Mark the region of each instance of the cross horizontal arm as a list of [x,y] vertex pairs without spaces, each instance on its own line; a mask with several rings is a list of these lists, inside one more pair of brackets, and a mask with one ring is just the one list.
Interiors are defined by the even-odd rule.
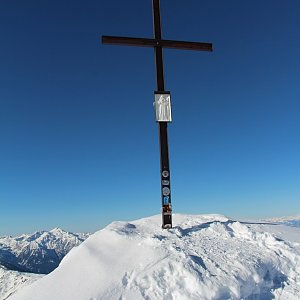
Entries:
[[136,46],[155,47],[157,44],[154,39],[142,38],[123,37],[109,36],[102,36],[102,43],[104,44],[121,45]]
[[189,50],[208,51],[213,51],[212,45],[211,43],[195,42],[180,41],[168,40],[161,40],[160,42],[161,46],[165,48],[176,49]]
[[156,47],[160,46],[164,48],[176,49],[189,50],[208,51],[212,51],[212,43],[192,42],[183,41],[165,40],[158,40],[146,38],[119,37],[111,36],[102,36],[102,44],[121,45],[133,46],[152,47]]

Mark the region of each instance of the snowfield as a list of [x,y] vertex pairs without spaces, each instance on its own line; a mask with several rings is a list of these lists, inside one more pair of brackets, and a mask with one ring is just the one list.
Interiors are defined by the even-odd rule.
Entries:
[[0,300],[4,300],[14,293],[18,290],[32,283],[40,278],[44,275],[37,274],[27,273],[9,270],[4,267],[0,265]]
[[284,225],[237,222],[220,215],[174,215],[174,229],[162,230],[160,215],[129,222],[115,222],[91,236],[79,246],[72,249],[64,258],[57,269],[11,296],[8,300],[67,300],[126,299],[130,300],[141,299],[198,299],[213,299],[217,300],[230,299],[272,299],[293,300],[300,299],[300,228],[288,227]]

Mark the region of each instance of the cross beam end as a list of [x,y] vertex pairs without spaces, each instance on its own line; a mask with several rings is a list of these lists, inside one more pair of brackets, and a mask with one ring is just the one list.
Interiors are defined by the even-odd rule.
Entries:
[[164,48],[176,49],[187,50],[206,51],[208,51],[213,52],[212,43],[195,42],[183,41],[165,40],[161,40],[161,46]]

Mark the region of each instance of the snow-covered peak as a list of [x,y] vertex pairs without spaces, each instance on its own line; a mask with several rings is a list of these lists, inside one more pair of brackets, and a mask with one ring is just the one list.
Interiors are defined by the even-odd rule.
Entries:
[[77,234],[69,232],[61,228],[57,227],[49,231],[49,233],[53,234],[55,236],[60,236],[58,237],[65,236],[74,236]]
[[59,227],[56,227],[51,230],[50,231],[50,232],[55,233],[66,233],[68,232]]
[[82,243],[88,236],[88,234],[76,234],[65,231],[59,228],[56,228],[50,231],[39,231],[32,234],[26,234],[16,237],[4,237],[0,238],[0,263],[11,267],[8,267],[13,270],[24,271],[38,273],[48,273],[57,267],[63,257],[74,247]]
[[[298,299],[300,287],[300,244],[289,240],[288,230],[298,231],[300,237],[300,229],[283,226],[236,222],[220,215],[174,215],[174,228],[167,230],[160,229],[161,215],[129,222],[114,222],[104,229],[97,232],[79,246],[71,250],[55,271],[16,294],[9,300],[96,299],[206,299]],[[287,229],[284,236],[277,235],[278,228],[282,233],[282,228]],[[270,234],[270,226],[274,232]]]

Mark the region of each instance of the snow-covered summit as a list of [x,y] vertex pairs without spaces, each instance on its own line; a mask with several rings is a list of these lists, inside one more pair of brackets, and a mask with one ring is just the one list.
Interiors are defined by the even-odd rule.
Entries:
[[[78,247],[71,250],[56,270],[12,296],[10,300],[48,300],[56,299],[71,300],[94,299],[204,299],[285,299],[300,299],[300,229],[278,225],[236,222],[220,215],[174,215],[175,228],[168,230],[160,230],[161,219],[159,215],[130,222],[115,222],[91,236]],[[290,230],[297,233],[290,242],[288,234]]]

